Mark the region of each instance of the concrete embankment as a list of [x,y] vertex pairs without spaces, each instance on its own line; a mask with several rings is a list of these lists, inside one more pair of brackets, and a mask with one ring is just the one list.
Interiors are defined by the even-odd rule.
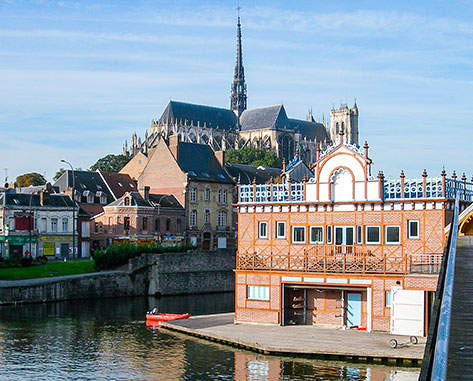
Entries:
[[235,263],[235,252],[230,250],[221,251],[196,251],[179,253],[144,254],[130,261],[127,269],[122,271],[109,271],[87,274],[16,281],[0,281],[0,305],[23,303],[49,302],[66,300],[100,298],[145,295],[175,295],[234,291],[234,277],[233,270]]
[[[283,356],[295,356],[335,360],[344,360],[352,362],[359,362],[409,366],[420,366],[423,356],[425,344],[425,338],[419,338],[419,344],[414,345],[409,343],[409,337],[393,336],[386,333],[356,331],[305,325],[283,327],[275,325],[249,324],[234,324],[234,313],[192,317],[188,319],[162,323],[162,329],[174,331],[212,341],[265,354]],[[393,350],[388,344],[391,338],[395,338],[401,343],[406,343]]]

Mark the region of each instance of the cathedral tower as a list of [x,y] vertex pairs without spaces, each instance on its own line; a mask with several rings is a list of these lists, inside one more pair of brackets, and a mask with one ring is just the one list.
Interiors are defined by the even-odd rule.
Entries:
[[231,103],[230,108],[237,116],[239,118],[243,112],[243,111],[247,109],[247,89],[245,81],[243,64],[242,57],[241,30],[240,17],[238,14],[237,33],[237,49],[235,70],[233,82],[231,92]]
[[341,107],[337,109],[333,108],[330,112],[330,129],[329,131],[331,140],[335,143],[339,135],[340,131],[343,131],[347,140],[348,144],[353,144],[359,147],[358,119],[359,112],[355,100],[354,106],[350,109],[346,104],[339,106]]

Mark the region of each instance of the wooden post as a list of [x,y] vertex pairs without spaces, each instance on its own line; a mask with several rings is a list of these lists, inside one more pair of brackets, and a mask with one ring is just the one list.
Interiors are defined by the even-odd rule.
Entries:
[[253,185],[253,202],[256,202],[256,180],[255,176],[252,183]]
[[306,187],[307,179],[307,175],[304,175],[303,180],[303,201],[306,201]]
[[291,182],[289,174],[287,177],[287,182],[286,180],[288,191],[288,201],[291,201]]

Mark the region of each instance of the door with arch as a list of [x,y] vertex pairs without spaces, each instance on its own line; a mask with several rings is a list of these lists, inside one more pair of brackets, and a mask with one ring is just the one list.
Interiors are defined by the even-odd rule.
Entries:
[[208,250],[210,249],[211,241],[211,233],[209,232],[205,232],[204,234],[203,232],[203,236],[202,249],[204,250]]

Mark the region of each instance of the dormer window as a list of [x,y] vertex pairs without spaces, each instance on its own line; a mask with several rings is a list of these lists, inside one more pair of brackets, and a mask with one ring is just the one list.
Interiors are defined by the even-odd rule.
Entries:
[[124,200],[124,205],[126,206],[130,206],[130,199],[129,197],[125,197]]
[[107,197],[105,195],[101,195],[100,198],[100,204],[104,205],[107,204]]

